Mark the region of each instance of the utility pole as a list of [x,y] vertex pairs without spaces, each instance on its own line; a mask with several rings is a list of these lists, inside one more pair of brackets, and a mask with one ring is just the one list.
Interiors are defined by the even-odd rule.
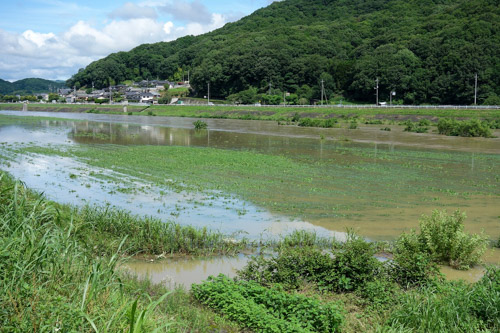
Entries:
[[321,83],[321,105],[323,105],[324,91],[324,81],[322,78]]
[[111,84],[110,82],[109,92],[110,96],[110,100],[109,103],[112,104],[112,91]]
[[478,75],[476,72],[475,77],[475,90],[474,101],[474,105],[477,105],[477,93],[478,79]]
[[94,91],[94,81],[92,81],[92,94]]
[[210,105],[210,83],[208,83],[208,96],[207,94],[208,98],[208,105]]
[[376,78],[376,88],[375,86],[376,92],[376,104],[378,107],[379,103],[379,80],[380,79]]
[[268,95],[271,95],[272,84],[273,83],[269,82],[269,90]]

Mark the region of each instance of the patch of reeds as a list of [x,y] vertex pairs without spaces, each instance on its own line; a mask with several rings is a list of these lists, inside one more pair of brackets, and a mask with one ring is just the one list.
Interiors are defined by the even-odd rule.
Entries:
[[57,207],[40,195],[29,191],[22,184],[13,181],[4,175],[0,175],[0,326],[4,332],[44,332],[48,331],[75,332],[116,332],[120,331],[143,332],[165,327],[172,319],[157,311],[156,306],[166,298],[167,294],[152,298],[136,290],[134,294],[123,291],[125,282],[121,280],[115,269],[120,259],[120,249],[123,243],[117,245],[117,251],[113,256],[95,257],[89,255],[85,245],[78,241],[75,235],[78,231],[73,219],[66,220],[67,224],[62,228],[63,217]]

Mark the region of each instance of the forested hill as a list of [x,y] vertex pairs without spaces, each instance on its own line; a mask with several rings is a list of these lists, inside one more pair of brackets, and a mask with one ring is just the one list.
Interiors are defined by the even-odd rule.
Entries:
[[479,103],[491,96],[500,95],[500,0],[287,0],[274,3],[240,20],[210,33],[196,37],[190,36],[173,41],[142,45],[128,52],[119,52],[93,63],[76,74],[68,81],[68,85],[89,86],[93,80],[99,87],[126,80],[180,78],[183,72],[191,72],[191,83],[198,95],[206,95],[207,83],[211,82],[211,94],[215,97],[222,97],[255,87],[262,93],[268,91],[271,82],[273,89],[295,93],[310,100],[320,97],[319,83],[324,80],[328,96],[340,95],[353,100],[374,102],[375,79],[379,77],[381,100],[387,99],[390,91],[395,89],[397,98],[409,103],[472,104],[474,95],[474,74],[479,73]]
[[47,93],[51,91],[56,91],[56,90],[65,86],[65,83],[36,78],[29,78],[11,82],[13,83],[0,79],[0,94],[6,95],[9,94],[30,95],[40,93]]

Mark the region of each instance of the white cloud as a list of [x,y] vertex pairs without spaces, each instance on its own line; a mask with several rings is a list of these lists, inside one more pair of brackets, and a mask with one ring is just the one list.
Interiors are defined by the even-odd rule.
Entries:
[[[10,80],[15,80],[27,77],[41,77],[49,79],[66,79],[91,62],[117,51],[127,51],[141,44],[173,40],[186,35],[198,35],[222,27],[231,18],[224,15],[214,13],[208,14],[208,19],[188,22],[185,26],[179,26],[170,21],[163,21],[150,17],[132,17],[127,19],[124,11],[117,11],[116,18],[99,27],[96,23],[80,20],[60,34],[48,33],[42,33],[31,30],[27,30],[22,33],[12,33],[0,29],[0,78]],[[195,1],[191,3],[184,2],[183,5],[197,6],[199,2]],[[118,9],[130,8],[126,5]]]

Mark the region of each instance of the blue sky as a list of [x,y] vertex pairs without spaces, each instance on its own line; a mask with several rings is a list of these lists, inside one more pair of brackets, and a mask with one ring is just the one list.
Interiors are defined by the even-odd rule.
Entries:
[[195,0],[157,0],[123,1],[118,0],[104,1],[91,0],[83,1],[39,0],[19,1],[2,1],[2,9],[0,13],[0,78],[11,81],[29,77],[40,77],[48,79],[67,79],[80,68],[113,52],[126,51],[140,44],[172,40],[189,34],[198,35],[215,29],[249,14],[258,9],[269,5],[270,0],[231,1]]

